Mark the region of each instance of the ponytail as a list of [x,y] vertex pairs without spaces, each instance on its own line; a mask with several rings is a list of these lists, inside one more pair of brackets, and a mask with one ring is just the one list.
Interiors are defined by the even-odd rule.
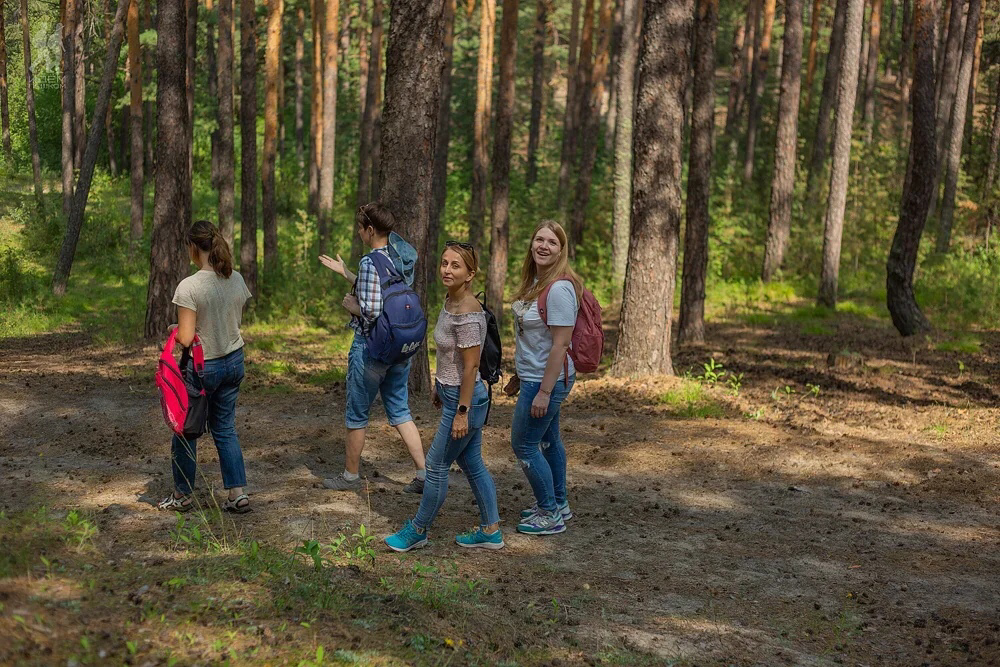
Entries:
[[218,276],[229,278],[233,272],[233,259],[230,246],[221,233],[213,224],[205,220],[199,220],[194,223],[188,232],[187,237],[188,243],[194,244],[200,251],[209,253],[209,261]]

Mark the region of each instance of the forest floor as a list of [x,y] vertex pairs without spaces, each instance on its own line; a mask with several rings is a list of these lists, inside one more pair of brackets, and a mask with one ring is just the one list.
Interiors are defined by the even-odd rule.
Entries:
[[[450,494],[424,550],[400,556],[379,541],[414,513],[420,498],[400,492],[411,476],[402,445],[378,412],[364,452],[365,493],[334,493],[318,487],[320,480],[343,469],[344,335],[309,329],[248,335],[248,376],[237,413],[255,511],[234,519],[211,510],[178,518],[152,506],[170,491],[169,448],[152,381],[155,347],[110,348],[75,330],[0,341],[0,664],[188,664],[651,665],[1000,665],[1000,452],[997,433],[1000,336],[987,332],[962,341],[903,342],[885,319],[847,314],[829,315],[793,304],[776,310],[718,318],[708,324],[708,346],[680,350],[676,370],[690,377],[647,381],[581,377],[562,412],[574,517],[563,535],[535,539],[514,532],[517,512],[531,503],[531,492],[509,448],[512,399],[499,398],[485,433],[484,455],[496,481],[507,548],[496,552],[466,552],[452,538],[479,521],[472,496],[459,471],[452,471]],[[222,490],[216,455],[207,438],[200,447],[202,503]],[[425,398],[412,405],[426,444],[438,418]]]

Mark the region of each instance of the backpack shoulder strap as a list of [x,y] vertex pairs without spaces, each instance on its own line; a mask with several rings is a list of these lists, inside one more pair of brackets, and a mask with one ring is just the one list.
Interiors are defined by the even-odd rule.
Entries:
[[402,280],[402,276],[398,275],[392,260],[383,253],[378,250],[374,250],[365,255],[373,264],[379,277],[380,283],[383,288],[389,285]]
[[539,314],[543,322],[548,326],[547,319],[547,297],[552,287],[558,282],[564,280],[570,280],[569,276],[564,275],[553,281],[542,290],[538,296],[537,303]]

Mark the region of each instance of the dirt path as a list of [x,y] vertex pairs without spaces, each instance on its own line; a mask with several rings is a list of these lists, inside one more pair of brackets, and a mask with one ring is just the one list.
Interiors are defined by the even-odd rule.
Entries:
[[[483,581],[491,593],[483,604],[499,625],[468,629],[467,642],[494,647],[498,656],[542,648],[549,665],[644,660],[651,664],[822,665],[1000,665],[1000,462],[994,389],[1000,339],[988,338],[981,352],[964,355],[904,347],[891,330],[877,323],[842,320],[830,336],[803,335],[792,324],[753,329],[732,321],[709,327],[710,347],[682,351],[675,367],[698,374],[709,357],[742,377],[737,396],[723,379],[703,392],[678,380],[627,382],[604,378],[579,381],[561,417],[569,453],[571,500],[576,516],[563,536],[530,539],[513,531],[517,511],[531,503],[531,494],[509,448],[510,399],[499,400],[486,433],[485,457],[496,480],[508,549],[494,553],[460,553],[451,537],[478,521],[471,493],[460,474],[453,472],[449,497],[420,561],[455,562],[461,576]],[[175,521],[147,504],[169,490],[168,448],[150,379],[152,348],[111,355],[72,335],[54,335],[0,343],[0,485],[0,507],[10,513],[40,506],[81,508],[100,517],[100,549],[116,558],[156,563]],[[336,494],[317,488],[318,481],[343,466],[343,390],[341,384],[277,386],[252,374],[236,413],[256,511],[238,520],[243,535],[289,550],[307,538],[329,539],[347,524],[367,523],[381,538],[415,511],[418,499],[400,492],[410,475],[394,433],[384,424],[370,430],[363,469],[370,482],[368,494]],[[0,580],[6,611],[32,605],[23,588]],[[214,450],[206,439],[198,454],[211,485],[221,488]],[[426,444],[437,422],[430,405],[413,405]],[[406,569],[406,562],[380,551],[382,567]],[[18,659],[44,663],[43,656],[29,652]],[[351,645],[366,648],[363,632]]]

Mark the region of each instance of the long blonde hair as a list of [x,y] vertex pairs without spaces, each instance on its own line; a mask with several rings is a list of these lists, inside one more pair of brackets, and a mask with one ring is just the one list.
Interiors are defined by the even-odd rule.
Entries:
[[[531,236],[528,249],[522,267],[522,275],[520,285],[514,296],[514,300],[531,301],[536,300],[543,290],[558,279],[567,278],[572,282],[579,300],[582,284],[582,280],[569,264],[568,237],[563,227],[557,222],[553,220],[543,220],[536,227]],[[561,245],[560,253],[555,263],[540,275],[533,257],[532,248],[534,238],[541,229],[548,229],[556,235]]]

